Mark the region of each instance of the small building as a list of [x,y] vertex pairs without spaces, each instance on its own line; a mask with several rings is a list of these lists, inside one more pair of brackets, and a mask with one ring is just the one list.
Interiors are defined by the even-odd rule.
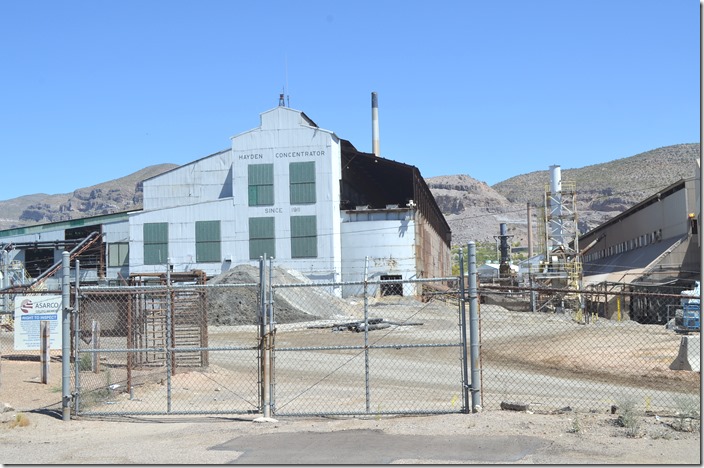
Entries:
[[[500,263],[497,261],[486,261],[485,263],[477,267],[477,274],[480,281],[491,282],[492,280],[499,279],[500,275]],[[512,276],[518,275],[519,270],[519,265],[509,264]]]

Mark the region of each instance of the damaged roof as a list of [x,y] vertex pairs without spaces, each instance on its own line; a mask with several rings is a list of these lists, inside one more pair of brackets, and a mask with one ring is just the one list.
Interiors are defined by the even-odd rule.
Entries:
[[357,206],[367,205],[371,209],[386,209],[388,205],[409,206],[410,201],[414,203],[439,236],[449,245],[451,238],[451,229],[425,181],[416,167],[377,156],[371,153],[359,152],[348,140],[340,139],[341,153],[341,209],[353,210]]

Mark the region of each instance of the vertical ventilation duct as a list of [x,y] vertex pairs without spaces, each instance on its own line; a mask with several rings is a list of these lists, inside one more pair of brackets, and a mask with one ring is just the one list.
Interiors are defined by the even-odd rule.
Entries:
[[372,92],[371,96],[372,104],[372,144],[373,154],[378,157],[380,156],[379,139],[379,133],[378,110],[378,98],[376,92]]

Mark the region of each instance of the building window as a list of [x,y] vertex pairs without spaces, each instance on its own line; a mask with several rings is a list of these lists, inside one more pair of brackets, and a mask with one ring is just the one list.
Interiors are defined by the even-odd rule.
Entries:
[[253,164],[248,166],[248,192],[249,206],[270,206],[274,204],[274,189],[273,164]]
[[290,163],[289,168],[290,190],[290,204],[312,204],[316,202],[315,185],[315,162],[300,162],[296,163]]
[[381,295],[384,296],[394,295],[403,296],[403,284],[399,281],[403,280],[401,275],[381,275],[380,278],[381,281],[397,281],[399,282],[381,284]]
[[129,262],[129,243],[125,242],[123,243],[112,243],[108,244],[108,267],[120,267],[127,266]]
[[317,258],[317,223],[316,216],[294,216],[290,218],[291,228],[291,258]]
[[221,262],[221,246],[220,221],[215,221],[197,221],[195,225],[196,257],[196,262]]
[[143,226],[144,250],[144,265],[157,265],[166,263],[168,256],[168,223],[145,223]]
[[275,225],[273,217],[249,218],[249,259],[258,259],[266,254],[269,257],[275,257]]

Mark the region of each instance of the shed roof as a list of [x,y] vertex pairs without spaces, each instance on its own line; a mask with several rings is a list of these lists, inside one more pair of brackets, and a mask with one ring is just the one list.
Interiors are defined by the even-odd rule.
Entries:
[[584,283],[597,283],[603,281],[625,283],[630,283],[638,279],[646,272],[658,264],[666,255],[687,237],[674,237],[650,244],[631,250],[592,261],[583,264]]

